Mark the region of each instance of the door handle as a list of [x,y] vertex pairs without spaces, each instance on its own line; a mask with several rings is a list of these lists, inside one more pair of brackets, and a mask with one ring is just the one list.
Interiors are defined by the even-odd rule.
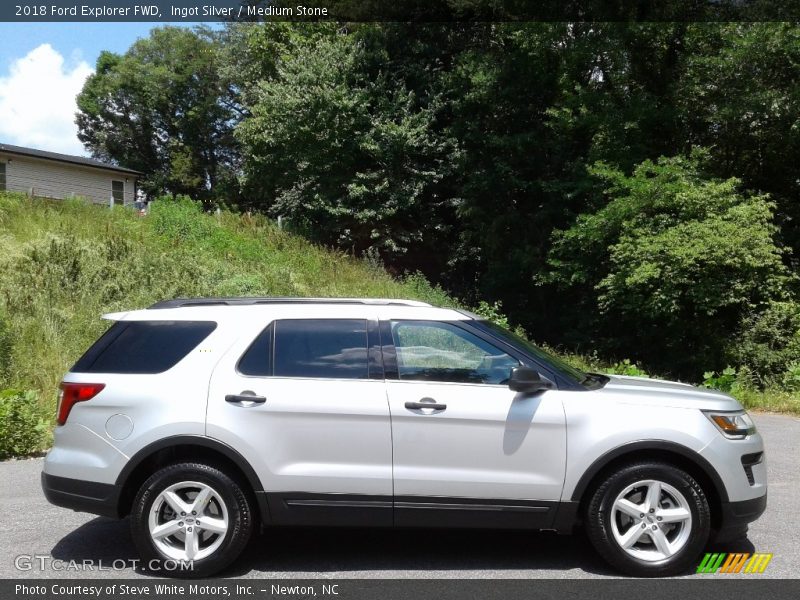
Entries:
[[239,394],[225,395],[225,401],[232,404],[243,407],[249,407],[262,404],[266,402],[266,397],[257,395],[253,392],[248,390]]
[[423,401],[417,402],[405,402],[405,408],[410,409],[422,409],[445,410],[447,407],[447,405],[442,403],[437,403],[431,399],[427,398],[424,398]]

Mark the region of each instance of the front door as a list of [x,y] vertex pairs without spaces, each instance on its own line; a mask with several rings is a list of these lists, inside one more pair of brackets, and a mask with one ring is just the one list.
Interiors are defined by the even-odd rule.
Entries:
[[551,526],[564,482],[566,454],[565,418],[558,391],[551,390],[534,394],[516,394],[506,386],[511,368],[520,362],[457,322],[413,321],[393,321],[382,326],[383,337],[391,336],[390,344],[382,340],[387,368],[387,388],[392,419],[394,463],[395,519],[396,525],[518,527],[545,528]]
[[237,449],[255,469],[266,492],[271,520],[276,524],[331,525],[392,525],[391,437],[389,412],[380,359],[369,352],[370,336],[374,336],[377,350],[377,322],[360,319],[285,319],[271,322],[253,339],[246,339],[229,351],[216,368],[211,382],[207,418],[207,434]]

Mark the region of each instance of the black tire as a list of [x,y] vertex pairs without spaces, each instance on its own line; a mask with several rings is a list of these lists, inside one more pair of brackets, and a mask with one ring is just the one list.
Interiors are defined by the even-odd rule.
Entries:
[[[254,529],[255,516],[250,501],[241,484],[213,466],[201,463],[180,463],[165,467],[153,474],[141,487],[134,501],[131,513],[131,524],[132,536],[142,561],[141,565],[144,570],[173,577],[190,578],[206,577],[216,574],[231,564],[243,551]],[[204,536],[216,541],[221,538],[217,548],[207,556],[193,561],[192,568],[180,568],[175,564],[181,564],[158,549],[150,534],[149,520],[151,511],[157,510],[155,503],[161,493],[172,486],[184,482],[198,482],[212,488],[227,510],[228,526],[224,535],[202,532]],[[222,510],[216,497],[212,502],[216,511]],[[178,538],[166,538],[177,543]],[[179,535],[186,535],[182,529]]]
[[[686,472],[672,465],[661,462],[649,461],[628,465],[607,475],[593,491],[586,508],[585,520],[587,534],[591,542],[600,555],[615,568],[627,574],[639,577],[658,577],[682,574],[697,566],[700,554],[706,545],[710,534],[711,516],[707,498],[701,486]],[[612,507],[618,495],[627,488],[643,480],[654,480],[668,484],[680,493],[687,502],[692,519],[688,538],[682,547],[668,558],[657,560],[644,560],[627,552],[615,539],[612,528]],[[646,549],[652,542],[648,534],[637,547]],[[645,532],[652,526],[649,521],[644,528]],[[626,522],[634,521],[635,517]]]

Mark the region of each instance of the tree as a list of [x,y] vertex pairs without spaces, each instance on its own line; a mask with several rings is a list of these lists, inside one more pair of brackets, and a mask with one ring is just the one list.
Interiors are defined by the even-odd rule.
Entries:
[[739,179],[718,180],[705,176],[700,166],[704,153],[696,152],[690,157],[661,158],[656,162],[645,160],[629,175],[600,163],[591,172],[607,183],[608,202],[596,212],[582,215],[571,228],[557,233],[550,259],[552,280],[569,289],[591,290],[594,304],[591,316],[596,344],[606,350],[641,359],[663,370],[690,377],[723,364],[740,324],[752,314],[764,311],[772,302],[788,298],[787,286],[792,276],[782,261],[782,251],[775,243],[774,205],[766,196],[742,194]]
[[374,250],[398,263],[410,249],[419,257],[432,241],[441,219],[433,215],[446,208],[447,198],[437,198],[437,186],[447,174],[454,149],[450,141],[435,130],[436,102],[421,103],[415,93],[387,72],[369,73],[369,56],[355,38],[328,27],[327,33],[295,46],[293,52],[278,63],[274,79],[262,81],[248,110],[253,115],[238,126],[237,135],[245,150],[246,193],[255,206],[284,217],[319,242],[347,249],[359,254]]
[[776,216],[781,228],[780,238],[793,249],[794,260],[800,256],[800,180],[797,176],[797,166],[800,156],[800,28],[797,23],[743,23],[709,24],[694,24],[687,39],[684,76],[674,84],[677,90],[675,105],[681,116],[681,127],[689,143],[709,147],[713,158],[709,165],[718,177],[737,176],[746,187],[768,193],[776,205]]
[[232,133],[234,113],[223,101],[226,91],[219,78],[216,40],[211,32],[201,28],[162,27],[153,29],[148,38],[139,39],[123,56],[103,51],[98,59],[96,73],[89,78],[78,97],[78,137],[95,157],[119,163],[146,173],[140,184],[145,193],[152,196],[162,193],[189,194],[206,202],[235,193],[238,158],[238,152]]

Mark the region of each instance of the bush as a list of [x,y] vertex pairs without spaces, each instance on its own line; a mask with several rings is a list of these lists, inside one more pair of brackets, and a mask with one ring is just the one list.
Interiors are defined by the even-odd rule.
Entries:
[[752,373],[756,384],[763,387],[772,383],[779,383],[789,370],[791,365],[800,363],[800,305],[796,302],[773,302],[762,312],[745,319],[730,352],[732,361],[737,364],[746,366]]
[[190,241],[200,241],[212,234],[214,227],[213,220],[201,218],[203,214],[202,205],[185,196],[179,196],[173,200],[169,197],[162,197],[152,203],[149,216],[153,228],[156,233],[173,240],[175,244]]
[[740,379],[735,368],[728,366],[719,373],[712,371],[706,372],[703,376],[703,386],[709,388],[718,390],[724,392],[729,393],[737,391],[741,386]]
[[650,377],[648,373],[637,364],[629,359],[624,359],[624,360],[616,363],[609,368],[604,370],[606,373],[620,375],[639,377]]
[[795,392],[800,392],[800,362],[790,364],[783,376],[781,382],[783,388],[788,391]]
[[489,304],[488,302],[481,300],[478,306],[475,310],[475,313],[490,321],[497,325],[507,329],[511,328],[507,317],[503,312],[501,302],[498,301],[493,304]]
[[9,375],[11,364],[12,338],[9,324],[5,316],[0,312],[0,386],[5,384]]
[[594,324],[594,336],[607,354],[635,356],[654,369],[681,377],[693,377],[698,365],[704,370],[724,363],[741,321],[754,308],[785,300],[789,286],[798,280],[783,263],[784,249],[776,243],[775,205],[766,196],[749,194],[736,179],[719,180],[708,177],[701,167],[704,154],[698,151],[690,157],[663,158],[638,164],[631,176],[605,165],[596,165],[591,172],[606,182],[606,201],[596,213],[581,215],[570,229],[556,234],[550,257],[550,280],[583,295],[593,289],[594,314],[587,316]]
[[5,390],[0,392],[0,459],[4,459],[29,455],[42,450],[47,443],[49,428],[49,419],[44,416],[36,394],[30,391]]

